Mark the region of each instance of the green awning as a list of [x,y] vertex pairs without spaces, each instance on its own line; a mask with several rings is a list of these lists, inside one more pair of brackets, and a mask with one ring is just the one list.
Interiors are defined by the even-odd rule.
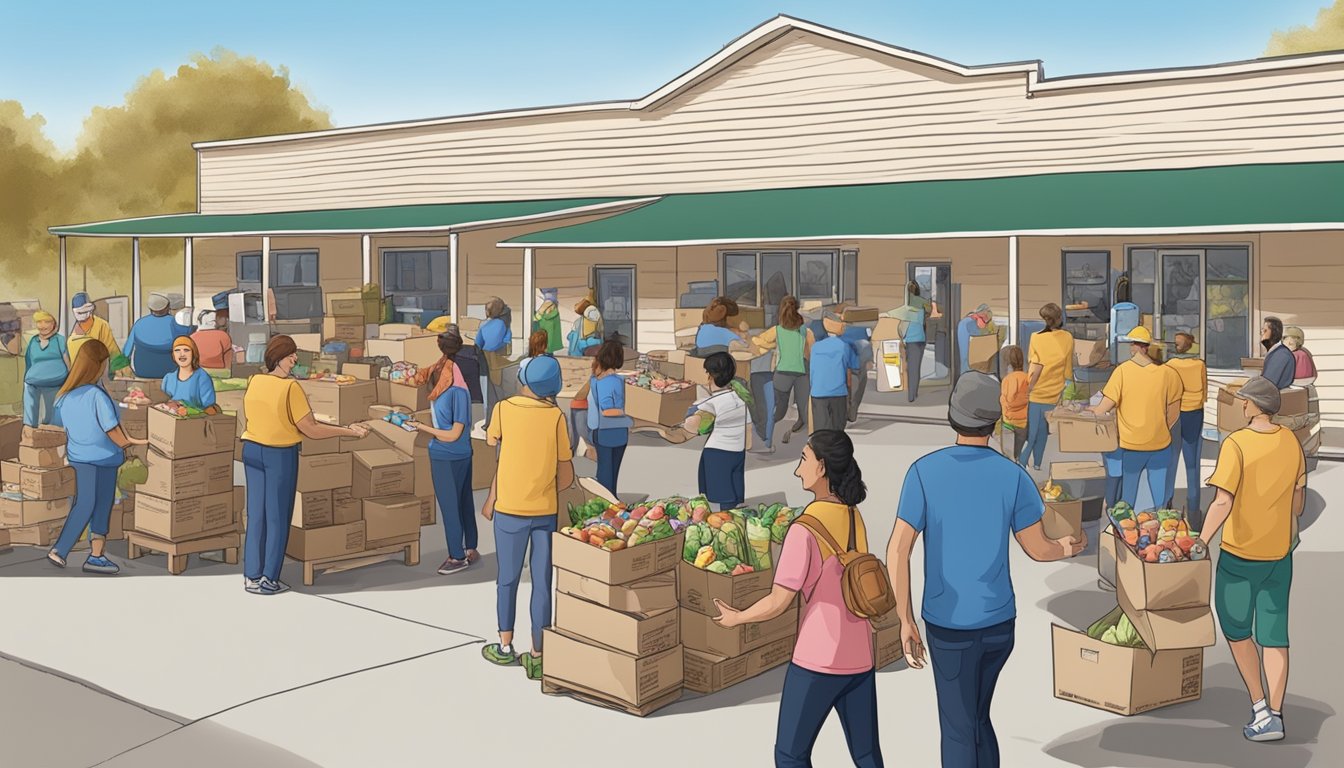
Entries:
[[1197,169],[1054,174],[986,179],[931,181],[666,196],[653,204],[593,222],[532,233],[507,241],[515,247],[608,247],[873,237],[966,236],[1166,230],[1203,231],[1324,226],[1337,229],[1344,220],[1344,163],[1227,166]]
[[188,213],[49,227],[53,235],[100,237],[158,237],[331,234],[366,234],[463,229],[490,224],[507,223],[594,211],[613,210],[642,202],[638,199],[605,197],[557,200],[420,205],[274,213],[218,214]]

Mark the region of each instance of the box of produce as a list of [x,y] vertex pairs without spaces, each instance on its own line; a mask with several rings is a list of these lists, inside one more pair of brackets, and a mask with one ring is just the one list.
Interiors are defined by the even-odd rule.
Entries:
[[1071,407],[1067,404],[1057,408],[1048,415],[1052,431],[1058,435],[1060,451],[1066,453],[1106,453],[1116,450],[1119,446],[1118,427],[1114,413],[1098,416],[1084,409],[1080,405]]
[[151,405],[165,402],[170,398],[163,392],[161,379],[136,378],[118,374],[115,378],[105,381],[105,389],[114,400],[131,404],[144,405]]
[[1205,543],[1189,530],[1180,512],[1173,510],[1137,513],[1123,505],[1111,510],[1110,521],[1115,530],[1117,598],[1121,606],[1149,648],[1158,650],[1212,646],[1216,638],[1210,603],[1212,568]]
[[635,714],[646,715],[656,707],[671,703],[679,697],[684,678],[683,651],[680,645],[650,656],[637,657],[581,639],[561,630],[549,628],[544,631],[545,663],[543,690],[575,693],[599,703],[628,711],[636,709]]
[[727,657],[688,648],[684,650],[684,687],[694,692],[706,694],[718,692],[791,661],[796,638],[790,636],[780,638],[752,651],[736,657]]
[[1083,632],[1056,625],[1052,626],[1054,694],[1056,698],[1127,716],[1138,714],[1169,705],[1199,699],[1202,691],[1203,652],[1201,648],[1152,651],[1145,647],[1122,611],[1118,608]]
[[678,583],[679,598],[681,606],[708,616],[718,616],[714,601],[718,599],[734,608],[746,608],[770,592],[773,580],[772,543],[781,543],[788,526],[799,512],[780,503],[713,513],[708,511],[708,502],[692,508],[692,522],[688,525]]
[[209,416],[202,411],[172,401],[153,405],[148,416],[148,436],[151,447],[170,459],[179,459],[233,451],[237,433],[237,416],[228,412]]
[[570,634],[634,656],[648,656],[677,647],[679,643],[679,618],[676,608],[668,609],[652,614],[628,613],[611,609],[561,592],[555,596],[554,626]]
[[1117,539],[1113,525],[1107,523],[1098,538],[1098,570],[1100,585],[1104,588],[1114,591],[1116,587],[1117,576],[1116,569],[1116,547]]
[[622,585],[612,585],[558,568],[555,577],[555,588],[558,593],[570,595],[619,611],[636,614],[652,614],[678,607],[678,581],[676,572],[662,573]]
[[1060,486],[1048,479],[1046,483],[1041,489],[1041,495],[1046,504],[1042,520],[1046,536],[1057,539],[1069,536],[1081,539],[1083,516],[1084,500],[1074,499]]
[[561,493],[561,521],[568,515],[569,524],[553,535],[553,566],[609,584],[625,584],[649,576],[674,570],[682,554],[685,534],[683,530],[690,518],[689,508],[665,503],[643,504],[630,508],[619,502],[609,501],[611,494],[589,478],[581,478],[576,486]]
[[785,637],[792,638],[797,634],[799,615],[798,601],[794,600],[782,615],[768,621],[727,628],[721,626],[715,622],[713,617],[684,608],[680,609],[682,642],[687,648],[726,657],[736,657]]
[[625,406],[626,414],[632,418],[665,426],[676,426],[685,421],[687,411],[696,401],[696,388],[690,382],[675,380],[655,371],[626,375]]

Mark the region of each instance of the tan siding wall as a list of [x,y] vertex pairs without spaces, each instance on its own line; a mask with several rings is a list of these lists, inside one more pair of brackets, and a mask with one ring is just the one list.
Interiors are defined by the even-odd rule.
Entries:
[[259,237],[243,238],[195,238],[193,244],[194,307],[211,307],[210,298],[221,291],[237,289],[236,254],[240,252],[261,250],[261,241]]
[[771,44],[656,110],[636,113],[626,109],[535,118],[515,118],[200,151],[201,212],[266,211],[416,203],[658,194],[1088,170],[1191,167],[1219,164],[1344,160],[1338,138],[1344,101],[1344,65],[1259,74],[1041,92],[1027,98],[1025,74],[966,78],[798,33]]

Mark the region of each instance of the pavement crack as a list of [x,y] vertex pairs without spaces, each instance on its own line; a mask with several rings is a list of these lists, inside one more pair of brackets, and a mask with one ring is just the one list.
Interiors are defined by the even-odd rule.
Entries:
[[386,617],[413,624],[470,638],[475,642],[487,642],[484,638],[456,630],[408,618],[355,603],[349,602],[333,597],[319,594],[313,596],[346,606],[374,613]]

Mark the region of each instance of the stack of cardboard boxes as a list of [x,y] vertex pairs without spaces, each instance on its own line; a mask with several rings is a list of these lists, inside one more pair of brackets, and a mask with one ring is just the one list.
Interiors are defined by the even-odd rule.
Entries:
[[[683,688],[683,652],[677,593],[677,566],[681,558],[684,534],[612,552],[555,532],[553,539],[553,564],[557,568],[554,625],[544,631],[545,666],[543,692],[564,693],[589,702],[644,716],[679,699]],[[610,494],[587,478],[578,481],[578,497],[561,498],[560,507],[565,509],[567,501],[580,504],[593,497],[612,499]]]
[[237,417],[232,413],[181,417],[157,408],[149,408],[147,415],[149,447],[144,460],[149,473],[146,481],[139,485],[133,499],[134,536],[144,547],[173,554],[183,547],[161,545],[185,545],[225,536],[235,548],[241,516],[242,493],[235,493],[233,482],[234,447],[237,439]]
[[[54,543],[70,510],[75,488],[75,472],[66,462],[64,430],[54,427],[27,428],[18,419],[7,419],[0,427],[0,449],[3,489],[0,495],[0,544],[30,545],[47,547]],[[120,519],[114,522],[120,528]]]
[[[368,337],[368,326],[378,322],[376,301],[367,301],[358,293],[331,293],[326,295],[326,314],[323,320],[322,337],[324,343],[339,342],[346,344],[350,355],[357,357],[363,355],[366,341]],[[370,305],[372,318],[365,316],[366,303]]]
[[712,619],[719,614],[714,600],[721,600],[732,608],[745,609],[770,593],[774,576],[774,569],[764,569],[736,576],[712,573],[681,560],[678,564],[678,592],[683,639],[686,688],[699,693],[714,693],[786,662],[792,657],[798,628],[799,610],[797,600],[780,616],[766,622],[730,628],[719,627]]
[[[1274,422],[1293,431],[1307,456],[1315,456],[1319,450],[1322,440],[1318,400],[1313,399],[1314,387],[1292,386],[1281,391],[1281,405],[1279,413],[1274,417]],[[1235,394],[1248,380],[1242,377],[1220,387],[1217,400],[1217,424],[1219,432],[1232,433],[1249,425],[1244,416],[1241,400],[1236,399]]]

